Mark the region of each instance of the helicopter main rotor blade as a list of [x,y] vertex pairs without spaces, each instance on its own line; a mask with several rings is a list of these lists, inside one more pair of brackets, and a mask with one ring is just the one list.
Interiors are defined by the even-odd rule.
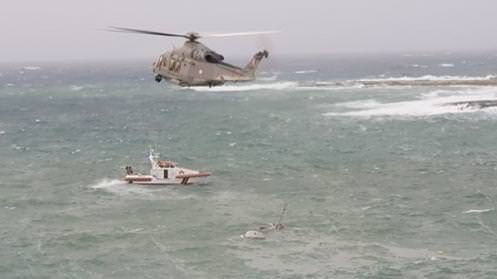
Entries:
[[258,35],[271,34],[278,33],[281,31],[277,30],[271,30],[267,31],[260,31],[246,32],[226,33],[215,33],[202,35],[203,38],[216,37],[224,37],[243,36],[251,36]]
[[146,30],[134,29],[130,28],[118,27],[110,26],[108,31],[117,32],[134,33],[152,35],[163,36],[176,37],[180,37],[184,38],[189,39],[189,37],[185,35],[182,34],[166,33],[159,32]]

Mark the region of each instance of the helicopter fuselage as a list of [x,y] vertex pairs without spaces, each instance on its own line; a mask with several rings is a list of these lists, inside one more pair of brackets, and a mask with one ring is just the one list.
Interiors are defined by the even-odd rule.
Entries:
[[181,86],[215,86],[224,84],[226,82],[233,82],[250,81],[255,79],[255,71],[258,65],[263,58],[268,56],[268,51],[263,51],[257,52],[247,66],[243,68],[223,62],[224,57],[197,41],[186,41],[182,47],[162,54],[153,65],[153,71],[156,81],[160,82],[163,79],[172,82]]

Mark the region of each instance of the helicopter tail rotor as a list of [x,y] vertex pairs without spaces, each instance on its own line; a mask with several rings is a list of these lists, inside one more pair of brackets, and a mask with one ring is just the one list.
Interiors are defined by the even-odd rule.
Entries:
[[259,64],[263,58],[267,58],[269,56],[269,52],[267,50],[263,50],[256,53],[243,70],[249,75],[255,78],[255,72]]

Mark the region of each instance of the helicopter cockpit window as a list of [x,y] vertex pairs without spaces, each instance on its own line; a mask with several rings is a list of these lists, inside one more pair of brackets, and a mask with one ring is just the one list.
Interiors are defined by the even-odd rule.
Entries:
[[192,51],[192,58],[198,60],[202,60],[203,58],[202,51],[201,51],[197,49],[196,49]]

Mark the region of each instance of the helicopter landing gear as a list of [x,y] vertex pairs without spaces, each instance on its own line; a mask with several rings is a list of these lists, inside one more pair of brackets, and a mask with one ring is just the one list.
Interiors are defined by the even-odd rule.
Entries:
[[162,78],[162,76],[160,75],[156,75],[155,78],[156,83],[157,82],[161,82]]

